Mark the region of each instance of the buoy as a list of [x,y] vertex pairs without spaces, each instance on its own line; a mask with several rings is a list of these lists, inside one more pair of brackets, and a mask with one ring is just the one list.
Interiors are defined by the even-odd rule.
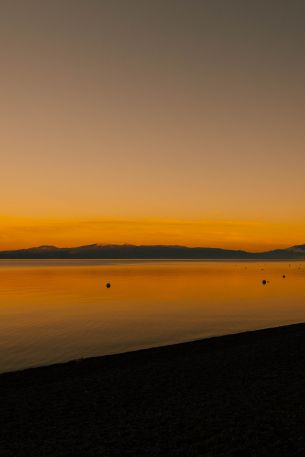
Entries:
[[106,284],[106,288],[110,288],[111,286],[111,285],[108,281]]

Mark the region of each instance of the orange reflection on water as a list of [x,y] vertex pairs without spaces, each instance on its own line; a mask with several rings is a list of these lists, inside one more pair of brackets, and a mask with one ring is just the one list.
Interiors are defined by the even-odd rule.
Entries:
[[[1,261],[0,266],[0,370],[4,371],[87,356],[111,353],[250,329],[272,326],[305,320],[305,264],[282,262],[243,262],[151,261]],[[271,282],[265,286],[261,285],[262,278]],[[111,281],[112,288],[106,290],[105,283]]]

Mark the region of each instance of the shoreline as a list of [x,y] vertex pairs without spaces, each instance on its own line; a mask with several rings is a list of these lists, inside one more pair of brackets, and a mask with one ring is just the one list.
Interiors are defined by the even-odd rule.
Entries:
[[136,457],[169,456],[173,457],[232,456],[301,456],[305,447],[304,427],[305,417],[305,323],[215,337],[167,346],[93,358],[2,374],[0,380],[1,403],[0,418],[2,425],[0,432],[1,457],[73,457],[124,456]]
[[27,376],[31,374],[40,373],[49,371],[60,370],[64,371],[67,368],[78,369],[82,363],[88,368],[92,365],[93,366],[106,364],[124,358],[135,358],[149,356],[154,356],[158,353],[175,351],[197,349],[196,345],[204,346],[207,344],[219,344],[221,339],[223,343],[235,343],[241,338],[254,337],[258,336],[262,333],[266,336],[271,333],[294,330],[298,327],[304,327],[305,333],[305,322],[286,324],[278,326],[249,330],[243,330],[232,333],[218,335],[214,335],[175,343],[171,343],[158,346],[147,347],[115,353],[93,356],[85,357],[47,364],[27,367],[11,371],[0,372],[0,386],[2,380],[6,377],[18,377]]

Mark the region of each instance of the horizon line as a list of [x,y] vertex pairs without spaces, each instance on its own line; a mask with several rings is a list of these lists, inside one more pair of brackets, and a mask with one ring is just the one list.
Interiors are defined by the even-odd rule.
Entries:
[[38,249],[51,249],[49,250],[55,249],[64,250],[86,248],[91,248],[95,247],[99,248],[115,247],[119,248],[130,247],[134,247],[138,248],[142,247],[163,248],[180,248],[193,250],[200,249],[219,250],[237,252],[242,252],[254,254],[269,253],[267,252],[280,251],[295,248],[302,246],[302,244],[294,245],[289,245],[286,247],[281,247],[267,250],[259,251],[249,251],[245,249],[239,248],[235,248],[213,247],[205,245],[199,246],[191,246],[179,244],[143,244],[121,243],[92,243],[88,244],[84,244],[73,246],[64,246],[50,245],[44,244],[35,246],[25,247],[14,249],[0,249],[0,253],[5,253],[23,251],[28,251]]

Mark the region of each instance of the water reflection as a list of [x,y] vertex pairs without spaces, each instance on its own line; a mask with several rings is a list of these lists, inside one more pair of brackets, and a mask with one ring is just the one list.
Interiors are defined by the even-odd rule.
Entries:
[[[0,261],[0,371],[4,371],[67,360],[74,358],[111,353],[221,334],[294,322],[305,321],[305,264],[300,262],[294,263],[280,262],[260,262],[124,261],[79,261]],[[104,287],[109,282],[112,288]],[[267,281],[266,285],[262,285],[263,280]]]

